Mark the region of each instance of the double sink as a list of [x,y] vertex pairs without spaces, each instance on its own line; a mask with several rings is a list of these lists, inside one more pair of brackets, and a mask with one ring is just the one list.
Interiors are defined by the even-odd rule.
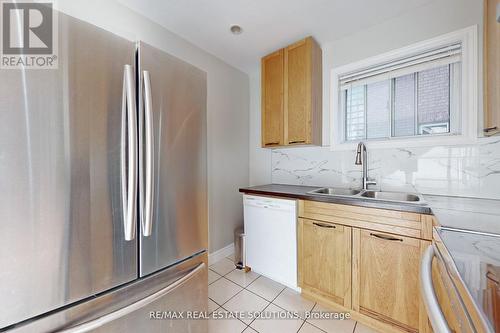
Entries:
[[347,197],[356,198],[371,199],[381,201],[385,201],[401,203],[420,204],[425,204],[425,202],[421,195],[401,192],[388,192],[382,191],[362,190],[358,190],[338,188],[321,188],[308,192],[308,194],[315,195],[337,197]]

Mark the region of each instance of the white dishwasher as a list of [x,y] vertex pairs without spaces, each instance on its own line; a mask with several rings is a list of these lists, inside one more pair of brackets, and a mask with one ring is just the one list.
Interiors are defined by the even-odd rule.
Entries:
[[253,271],[283,284],[293,289],[298,290],[297,281],[297,232],[296,228],[297,214],[297,206],[295,200],[290,200],[256,196],[244,195],[244,225],[245,231],[246,265],[250,267]]

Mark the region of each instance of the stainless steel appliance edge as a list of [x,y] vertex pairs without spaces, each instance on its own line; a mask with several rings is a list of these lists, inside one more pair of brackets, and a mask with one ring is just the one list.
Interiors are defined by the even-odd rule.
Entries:
[[182,321],[170,319],[157,319],[157,311],[206,311],[208,297],[207,292],[208,285],[206,281],[208,272],[207,264],[208,260],[207,253],[203,252],[179,264],[99,296],[42,317],[21,324],[8,330],[9,333],[54,332],[76,333],[85,332],[108,332],[112,333],[131,332],[205,332],[206,328],[203,320]]

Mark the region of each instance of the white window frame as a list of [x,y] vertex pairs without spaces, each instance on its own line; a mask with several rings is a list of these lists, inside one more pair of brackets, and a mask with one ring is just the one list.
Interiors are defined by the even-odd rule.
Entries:
[[356,148],[358,142],[345,141],[345,133],[344,118],[341,100],[341,92],[338,78],[348,73],[407,57],[419,53],[457,43],[461,43],[462,48],[461,61],[461,101],[459,122],[460,134],[454,135],[412,136],[414,137],[367,140],[366,145],[370,148],[388,148],[438,146],[466,144],[471,144],[477,141],[478,135],[478,86],[479,82],[478,75],[478,29],[475,25],[470,27],[463,29],[392,51],[360,61],[332,69],[331,74],[331,94],[330,99],[331,125],[331,150],[351,150]]

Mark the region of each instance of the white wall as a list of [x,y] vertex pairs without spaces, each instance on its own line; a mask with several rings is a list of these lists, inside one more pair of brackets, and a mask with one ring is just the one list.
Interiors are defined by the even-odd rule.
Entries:
[[[332,68],[347,64],[399,48],[417,42],[476,24],[480,26],[478,31],[482,31],[482,0],[441,0],[432,2],[428,5],[420,7],[415,10],[339,40],[323,42],[321,46],[323,51],[323,145],[329,145],[330,139],[330,73]],[[272,179],[271,149],[263,150],[260,146],[260,75],[258,68],[250,76],[251,101],[250,114],[250,184],[255,185],[269,183]],[[305,154],[311,154],[311,148],[293,148],[294,156],[301,157],[301,150]],[[283,178],[275,178],[275,181],[284,181]],[[323,148],[317,148],[320,152]]]
[[271,175],[271,154],[269,149],[261,148],[261,89],[260,70],[250,75],[250,117],[249,121],[250,137],[250,146],[249,150],[250,160],[250,173],[249,175],[250,185],[254,185],[267,184],[272,182]]
[[130,40],[140,40],[165,51],[207,72],[208,159],[209,213],[209,251],[213,252],[233,243],[233,229],[242,223],[242,210],[241,197],[237,188],[248,185],[249,173],[249,136],[248,115],[249,101],[249,79],[247,75],[146,18],[117,3],[113,0],[61,0],[56,3],[60,10],[70,15],[93,24]]

